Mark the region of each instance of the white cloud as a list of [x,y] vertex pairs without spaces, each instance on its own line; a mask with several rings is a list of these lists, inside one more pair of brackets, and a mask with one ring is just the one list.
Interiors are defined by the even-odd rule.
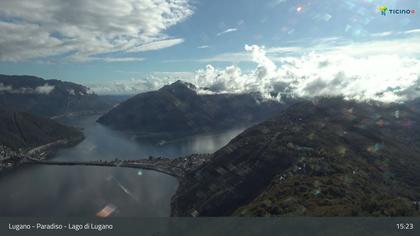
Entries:
[[[292,56],[277,57],[277,62],[281,62],[279,67],[266,54],[264,48],[254,45],[250,46],[246,45],[244,49],[251,54],[251,59],[258,65],[253,71],[244,73],[238,66],[229,66],[224,69],[217,69],[210,65],[203,70],[199,70],[195,79],[195,83],[202,87],[214,92],[225,93],[260,92],[266,99],[279,99],[286,94],[299,97],[309,97],[331,95],[341,95],[350,99],[367,100],[371,99],[386,102],[395,102],[407,100],[420,96],[420,67],[419,50],[409,53],[404,46],[397,44],[402,41],[388,42],[381,42],[374,41],[358,45],[339,46],[326,48],[324,51]],[[406,44],[414,46],[410,40]],[[391,49],[387,47],[393,47],[394,53]]]
[[236,28],[229,28],[221,32],[217,33],[217,36],[219,36],[229,33],[234,32],[239,30]]
[[67,89],[67,91],[69,94],[70,95],[75,96],[76,94],[74,89]]
[[229,62],[233,63],[240,62],[245,62],[252,61],[252,60],[251,56],[247,53],[243,52],[236,52],[234,53],[223,53],[212,57],[200,59],[196,60],[199,62],[209,63],[214,62]]
[[144,59],[145,58],[135,57],[86,57],[77,55],[74,55],[69,57],[70,61],[71,60],[82,62],[98,61],[113,62],[124,62],[143,61]]
[[420,33],[420,29],[413,29],[411,30],[406,31],[403,33],[408,34],[419,34]]
[[[420,29],[413,29],[408,31],[398,32],[385,32],[373,34],[372,33],[371,38],[358,42],[348,41],[339,37],[322,38],[313,40],[303,40],[287,42],[287,44],[291,44],[292,46],[273,47],[265,48],[265,52],[270,60],[275,62],[282,63],[285,57],[294,56],[300,56],[307,55],[311,53],[318,53],[326,56],[327,54],[332,56],[337,55],[345,55],[357,57],[364,57],[368,55],[398,55],[406,57],[415,57],[420,55],[420,44],[418,43],[420,40]],[[213,62],[229,62],[233,63],[242,62],[253,62],[253,60],[249,53],[243,52],[233,52],[229,53],[224,53],[207,58],[200,59],[197,61],[210,63]]]
[[420,51],[420,45],[419,43],[420,37],[410,37],[406,38],[391,39],[379,40],[375,40],[362,42],[352,43],[348,43],[344,45],[340,45],[336,46],[327,44],[323,45],[316,46],[311,49],[312,51],[322,53],[327,53],[331,55],[347,55],[351,56],[382,55],[390,55],[413,56],[418,55]]
[[20,94],[38,94],[47,95],[51,93],[55,88],[55,86],[47,84],[40,86],[34,88],[26,87],[13,88],[13,87],[9,85],[5,85],[2,83],[0,83],[0,93]]
[[[88,56],[88,57],[85,55],[76,54],[69,56],[65,59],[70,61],[87,62],[97,61],[112,62],[127,62],[140,61],[144,61],[144,58],[138,57],[104,57]],[[46,62],[56,62],[56,60],[46,60]]]
[[[253,60],[251,54],[245,51],[243,52],[236,52],[224,53],[214,56],[206,58],[199,59],[196,61],[208,63],[215,62],[229,62],[233,63],[244,62],[253,62]],[[267,48],[265,51],[271,60],[272,59],[276,59],[277,54],[278,55],[282,55],[283,56],[287,54],[292,54],[298,52],[302,52],[304,49],[300,47],[274,47],[272,48]]]
[[394,33],[391,31],[385,31],[387,32],[376,33],[370,34],[370,36],[375,37],[384,37],[392,35]]
[[45,84],[43,86],[39,86],[35,88],[35,92],[39,94],[43,94],[47,95],[51,93],[55,88],[56,87],[51,85]]
[[104,82],[93,83],[87,84],[96,94],[115,94],[119,95],[128,94],[136,94],[149,91],[156,90],[160,88],[165,85],[172,83],[178,80],[189,81],[193,81],[195,73],[191,72],[157,72],[145,74],[144,72],[130,71],[116,71],[119,73],[125,73],[137,75],[129,80],[123,80]]
[[5,92],[11,91],[13,88],[12,87],[8,85],[4,85],[3,83],[0,83],[0,93]]
[[[200,87],[199,93],[234,93],[259,92],[267,99],[281,100],[283,96],[309,97],[332,95],[341,95],[349,99],[366,100],[370,99],[387,102],[402,101],[411,99],[420,96],[420,66],[419,51],[409,53],[400,46],[387,42],[374,40],[368,43],[334,46],[319,45],[314,48],[323,49],[301,54],[289,53],[294,50],[301,52],[306,48],[298,47],[266,48],[255,45],[245,45],[245,53],[239,53],[238,58],[247,55],[247,59],[256,63],[256,67],[250,71],[243,71],[238,65],[232,65],[222,69],[209,65],[205,68],[194,73],[186,72],[167,72],[153,73],[146,76],[132,72],[126,73],[137,74],[136,79],[89,85],[99,94],[133,94],[158,89],[164,85],[174,82],[179,79],[194,83]],[[412,46],[413,39],[405,39],[405,43]],[[390,50],[384,50],[390,46],[395,49],[394,53]],[[267,52],[271,53],[275,60],[269,57]]]
[[184,39],[178,38],[174,39],[169,39],[157,41],[141,45],[137,47],[133,48],[128,51],[132,52],[140,52],[156,50],[162,49],[174,46],[180,44],[184,42]]
[[371,99],[386,102],[398,102],[412,99],[420,96],[420,35],[411,29],[409,35],[405,32],[387,33],[378,37],[373,35],[370,41],[350,42],[340,38],[321,39],[306,45],[265,48],[255,45],[245,45],[244,52],[220,54],[214,57],[200,60],[209,62],[218,61],[230,62],[251,61],[255,63],[256,67],[250,71],[243,71],[238,65],[232,65],[225,68],[216,68],[210,65],[194,74],[186,72],[178,74],[167,73],[153,74],[142,79],[114,82],[102,87],[102,91],[96,87],[97,93],[137,93],[157,89],[164,85],[180,79],[191,82],[199,86],[201,93],[232,93],[259,92],[267,99],[274,99],[281,100],[284,95],[310,98],[315,96],[336,95],[341,95],[349,99],[366,100]]
[[198,49],[202,49],[209,48],[209,45],[202,45],[197,47]]
[[145,58],[128,57],[114,58],[116,57],[107,57],[103,58],[96,58],[94,59],[101,60],[108,62],[124,62],[139,61],[143,61],[144,59]]
[[279,53],[283,54],[288,53],[292,53],[304,50],[302,47],[272,47],[274,48],[269,48],[265,51],[270,54]]
[[20,61],[37,58],[41,58],[63,54],[72,56],[76,59],[86,60],[90,57],[102,58],[98,54],[117,52],[142,51],[141,49],[156,50],[181,43],[183,39],[172,39],[164,33],[166,29],[188,18],[193,12],[188,0],[92,0],[88,1],[76,0],[71,1],[63,0],[22,0],[18,1],[0,1],[0,61]]

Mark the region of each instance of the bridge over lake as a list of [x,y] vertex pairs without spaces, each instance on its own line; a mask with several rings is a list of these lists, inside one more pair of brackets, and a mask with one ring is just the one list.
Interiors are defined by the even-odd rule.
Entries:
[[134,160],[115,160],[111,161],[107,160],[83,161],[58,161],[37,159],[29,156],[25,156],[23,162],[20,164],[29,165],[50,165],[73,166],[92,166],[115,167],[120,167],[133,168],[157,171],[180,179],[184,178],[187,172],[192,170],[196,168],[206,162],[212,155],[206,154],[195,154],[185,157],[181,157],[173,159],[167,158],[154,158]]
[[157,171],[166,174],[170,175],[179,179],[184,177],[186,170],[180,166],[174,165],[174,160],[168,159],[161,159],[151,160],[147,159],[141,160],[123,160],[107,161],[103,160],[89,161],[62,161],[42,160],[26,157],[26,160],[21,164],[28,165],[49,165],[72,166],[93,166],[114,167],[118,167],[133,168],[149,170]]

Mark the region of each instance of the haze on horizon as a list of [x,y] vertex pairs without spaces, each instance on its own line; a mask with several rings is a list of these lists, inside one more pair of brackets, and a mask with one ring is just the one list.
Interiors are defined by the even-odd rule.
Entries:
[[386,4],[391,9],[420,9],[420,2],[400,0],[377,1],[369,0],[351,0],[328,2],[317,0],[271,0],[263,2],[255,0],[225,1],[153,0],[110,0],[74,1],[56,0],[24,0],[20,1],[2,0],[0,7],[0,74],[26,74],[81,83],[90,87],[98,94],[132,94],[155,89],[180,79],[208,88],[207,92],[261,92],[266,98],[281,100],[283,93],[290,93],[296,96],[339,95],[356,99],[373,99],[381,101],[404,101],[418,97],[420,86],[420,14],[382,16],[378,10],[379,6]]

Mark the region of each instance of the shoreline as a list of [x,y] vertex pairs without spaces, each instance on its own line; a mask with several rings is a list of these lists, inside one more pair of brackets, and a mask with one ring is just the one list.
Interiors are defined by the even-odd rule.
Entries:
[[37,155],[39,160],[45,160],[53,158],[58,150],[68,148],[74,147],[80,143],[85,139],[85,135],[83,133],[81,136],[76,138],[70,139],[62,139],[49,143],[30,149],[24,153],[24,156],[28,156],[32,157],[33,155]]
[[[10,173],[24,167],[26,165],[23,165],[25,161],[28,157],[32,158],[33,155],[37,155],[42,158],[36,158],[40,160],[45,160],[54,158],[54,157],[58,150],[66,148],[70,148],[75,146],[82,142],[85,138],[84,134],[80,135],[82,136],[76,138],[70,139],[62,139],[26,150],[27,151],[17,151],[9,150],[13,153],[11,157],[1,161],[2,166],[0,168],[0,177],[5,174]],[[3,163],[6,162],[7,164]]]

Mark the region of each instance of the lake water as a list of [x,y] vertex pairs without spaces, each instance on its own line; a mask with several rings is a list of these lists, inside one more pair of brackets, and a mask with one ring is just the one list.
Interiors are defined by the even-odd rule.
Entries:
[[[125,168],[74,166],[32,166],[22,168],[2,176],[0,180],[0,216],[41,216],[45,217],[58,216],[94,216],[105,208],[103,212],[113,212],[111,216],[158,217],[170,215],[170,199],[175,192],[178,184],[175,178],[158,172]],[[212,153],[227,143],[244,129],[236,129],[216,134],[197,135],[170,142],[151,143],[134,141],[130,136],[109,129],[95,122],[97,116],[90,116],[69,119],[66,123],[83,128],[86,138],[83,142],[76,146],[71,148],[60,150],[53,160],[86,160],[141,159],[150,156],[176,157],[195,153]]]

